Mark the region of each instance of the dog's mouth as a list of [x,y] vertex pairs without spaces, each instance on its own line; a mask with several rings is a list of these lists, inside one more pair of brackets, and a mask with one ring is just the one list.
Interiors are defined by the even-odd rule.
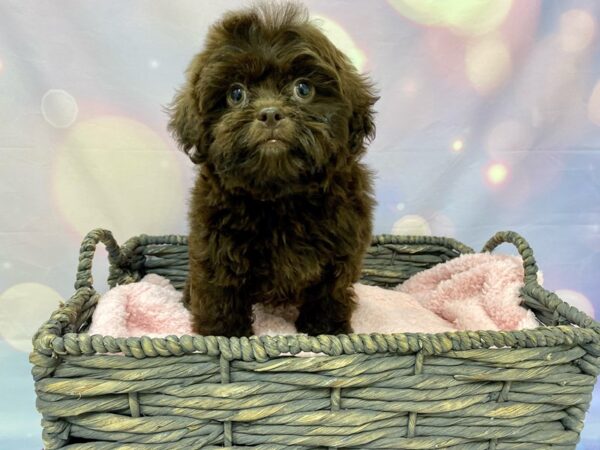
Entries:
[[285,151],[289,149],[289,143],[286,141],[279,138],[271,137],[261,142],[258,146],[258,149],[262,152],[269,154],[278,154]]
[[[229,151],[221,153],[221,158],[215,160],[217,164],[217,169],[221,178],[228,188],[241,190],[250,193],[258,198],[276,198],[294,192],[302,192],[306,189],[307,181],[314,179],[318,170],[321,166],[316,163],[312,152],[318,152],[320,148],[319,141],[307,133],[298,133],[295,129],[285,130],[274,130],[254,129],[250,127],[246,129],[240,128],[231,130],[231,136],[235,139],[223,139],[223,145]],[[215,144],[215,155],[219,147]]]

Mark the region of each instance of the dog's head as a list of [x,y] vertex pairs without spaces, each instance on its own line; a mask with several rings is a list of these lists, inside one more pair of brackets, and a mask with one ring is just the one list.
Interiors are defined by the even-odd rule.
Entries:
[[261,197],[300,192],[308,186],[325,181],[331,168],[342,168],[358,160],[365,151],[365,141],[374,135],[373,106],[376,100],[370,83],[358,73],[347,57],[336,48],[317,27],[310,23],[306,11],[296,4],[263,4],[247,10],[229,13],[211,28],[207,37],[204,51],[195,57],[188,69],[186,83],[173,102],[169,126],[183,149],[194,162],[210,164],[226,189],[241,190]]

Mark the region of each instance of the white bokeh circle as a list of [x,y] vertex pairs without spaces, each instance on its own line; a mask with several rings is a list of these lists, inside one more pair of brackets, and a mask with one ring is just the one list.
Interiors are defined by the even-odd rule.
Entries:
[[66,91],[59,89],[51,89],[44,94],[41,101],[41,112],[45,120],[51,125],[56,128],[67,128],[73,124],[77,117],[78,113],[78,106],[76,100]]
[[555,294],[564,301],[570,305],[589,315],[590,317],[594,318],[595,313],[593,304],[585,295],[579,292],[573,290],[565,289],[562,289],[555,291]]
[[431,228],[426,219],[418,215],[405,215],[394,223],[392,227],[391,233],[395,235],[413,235],[418,236],[427,235],[431,235]]
[[575,53],[583,51],[591,45],[596,33],[596,22],[593,16],[587,11],[579,9],[572,9],[562,14],[560,20],[559,40],[562,50]]

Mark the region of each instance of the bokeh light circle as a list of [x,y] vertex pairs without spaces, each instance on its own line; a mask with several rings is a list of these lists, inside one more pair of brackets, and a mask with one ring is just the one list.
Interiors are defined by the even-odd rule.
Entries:
[[578,9],[573,9],[562,14],[560,20],[560,25],[559,40],[562,50],[569,52],[580,52],[586,49],[592,41],[596,32],[596,22],[594,18],[589,12]]
[[395,235],[431,235],[431,228],[427,220],[422,217],[418,215],[406,215],[394,223],[392,227],[391,233]]
[[445,27],[460,35],[481,35],[489,33],[499,27],[505,20],[512,6],[512,0],[454,0],[450,1],[430,0],[388,0],[391,6],[404,16],[415,22],[423,25]]
[[573,290],[565,289],[555,291],[555,294],[570,305],[589,315],[590,317],[594,318],[595,314],[594,307],[591,301],[583,294],[579,292]]
[[354,41],[350,34],[337,22],[327,17],[320,15],[314,15],[315,23],[324,33],[338,49],[348,56],[350,60],[359,72],[364,71],[367,59],[366,55]]
[[486,177],[489,183],[493,185],[499,185],[503,184],[506,180],[508,175],[508,169],[506,165],[502,163],[494,163],[487,167],[486,172]]
[[78,114],[78,106],[76,100],[66,91],[59,89],[51,89],[44,94],[41,101],[41,111],[44,118],[51,126],[58,128],[66,128],[72,125],[76,119]]
[[483,95],[486,95],[494,91],[504,83],[508,78],[511,72],[512,66],[510,50],[504,41],[499,38],[485,38],[487,39],[475,40],[467,45],[465,57],[466,72],[469,80],[477,92]]
[[56,291],[43,284],[31,282],[14,285],[0,294],[0,308],[3,312],[0,316],[0,336],[14,348],[27,353],[32,350],[31,341],[32,337],[41,324],[50,318],[51,313],[58,308],[59,304],[63,299]]
[[459,139],[453,141],[452,146],[453,151],[458,152],[462,151],[464,147],[464,143],[463,140]]
[[115,116],[103,116],[78,123],[72,128],[59,150],[55,163],[53,182],[56,206],[70,224],[82,235],[94,228],[103,227],[112,230],[118,237],[125,238],[142,233],[155,234],[168,233],[180,222],[185,202],[182,175],[173,151],[166,144],[160,136],[144,124],[128,118]]

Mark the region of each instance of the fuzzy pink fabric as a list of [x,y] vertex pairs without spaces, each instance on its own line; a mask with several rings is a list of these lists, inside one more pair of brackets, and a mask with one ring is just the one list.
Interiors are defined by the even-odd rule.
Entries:
[[[356,333],[425,332],[430,333],[460,330],[509,330],[538,327],[538,323],[533,313],[520,306],[519,289],[523,283],[523,269],[520,257],[484,254],[462,255],[462,256],[419,273],[392,290],[359,284],[354,285],[359,303],[351,321]],[[141,282],[115,287],[101,297],[93,315],[89,333],[121,337],[140,336],[144,335],[152,337],[174,335],[193,334],[189,313],[181,302],[181,296],[166,279],[157,275],[147,275]],[[278,308],[274,309],[255,305],[253,329],[256,335],[296,334],[294,323],[297,311],[292,309]]]
[[189,313],[181,301],[182,295],[170,283],[167,279],[157,275],[151,274],[146,276],[139,282],[118,286],[110,290],[100,298],[92,317],[92,322],[89,329],[89,334],[98,334],[116,337],[126,337],[139,336],[160,337],[172,334],[177,335],[192,334],[192,330]]
[[451,323],[458,330],[510,330],[534,328],[539,325],[534,313],[520,306],[521,300],[519,296],[520,289],[523,285],[524,271],[521,257],[483,253],[481,254],[466,254],[422,272],[416,274],[395,289],[411,296],[423,306]]

